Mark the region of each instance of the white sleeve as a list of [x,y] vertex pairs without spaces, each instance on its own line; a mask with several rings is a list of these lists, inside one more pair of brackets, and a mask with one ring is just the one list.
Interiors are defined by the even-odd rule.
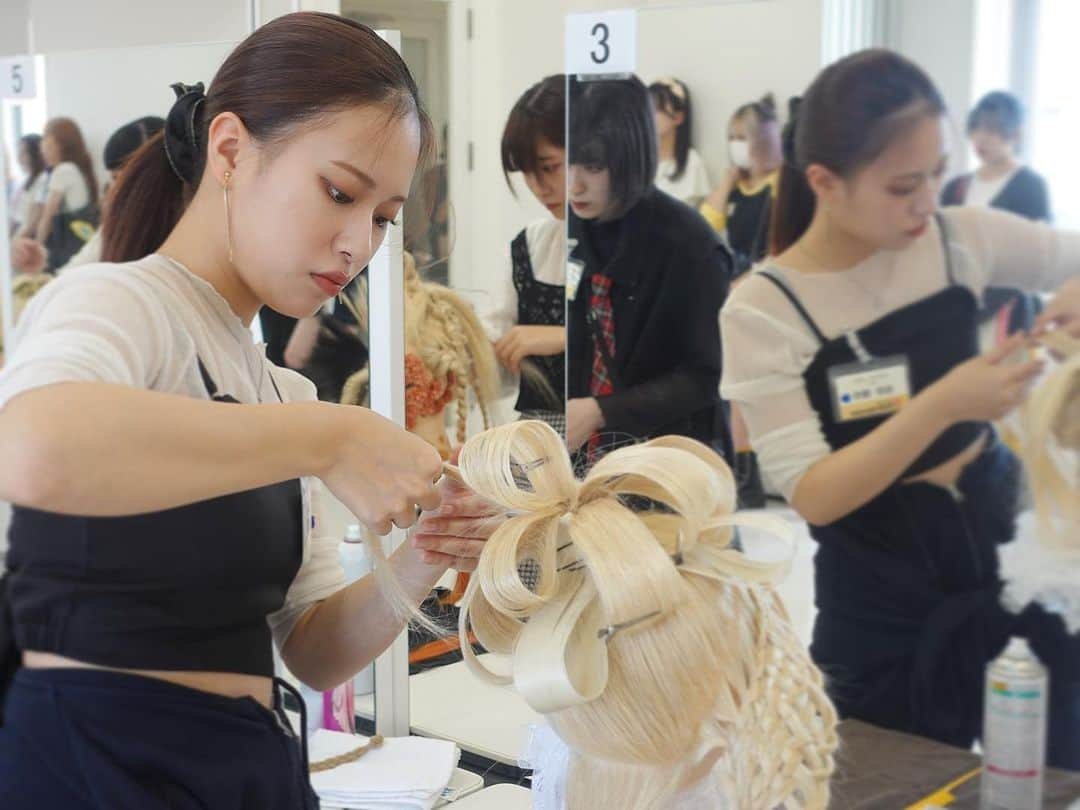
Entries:
[[802,375],[817,349],[814,339],[803,329],[753,306],[746,301],[748,291],[762,297],[761,280],[754,285],[752,278],[737,288],[720,314],[723,354],[722,397],[740,405],[760,467],[770,481],[790,502],[800,480],[810,466],[831,453],[818,416],[809,401]]
[[177,329],[172,329],[167,311],[143,283],[131,277],[126,267],[114,265],[95,265],[46,285],[31,301],[19,319],[5,365],[0,372],[0,410],[17,395],[47,385],[66,382],[100,382],[121,384],[146,389],[156,389],[166,361],[183,349]]
[[100,262],[101,258],[103,238],[103,231],[99,227],[85,244],[63,267],[59,268],[56,272],[58,276],[69,269],[79,266],[96,263]]
[[1071,278],[1080,276],[1080,231],[1061,230],[1042,222],[1035,222],[1005,211],[990,208],[959,207],[948,209],[946,213],[954,255],[962,269],[971,274],[970,281],[977,291],[989,285],[1009,287],[1034,292],[1052,291]]
[[[283,606],[267,618],[275,645],[280,653],[296,624],[306,611],[316,604],[333,595],[346,585],[345,573],[340,561],[339,550],[340,537],[327,533],[329,525],[325,503],[327,495],[322,481],[313,477],[301,478],[303,504],[304,548],[301,566],[288,591]],[[315,385],[295,371],[272,366],[271,373],[285,401],[313,401],[317,399]]]
[[77,191],[83,183],[82,178],[77,167],[72,163],[66,162],[55,166],[50,175],[46,198],[56,192],[62,193],[65,205],[73,198]]
[[505,335],[518,321],[518,300],[516,288],[513,282],[513,263],[508,251],[503,263],[505,269],[495,281],[487,307],[480,317],[489,340],[496,341]]

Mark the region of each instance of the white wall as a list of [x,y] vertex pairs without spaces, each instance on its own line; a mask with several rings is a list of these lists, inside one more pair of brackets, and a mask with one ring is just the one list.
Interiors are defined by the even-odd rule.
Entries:
[[903,0],[895,5],[889,26],[886,44],[919,64],[933,79],[942,93],[949,110],[954,138],[950,174],[966,170],[970,160],[969,150],[964,139],[964,122],[973,102],[974,73],[976,61],[975,37],[977,18],[977,0]]
[[142,45],[208,42],[241,39],[248,31],[248,3],[244,0],[186,0],[182,3],[153,0],[134,2],[127,0],[91,0],[87,2],[72,2],[68,0],[29,0],[37,52],[75,51],[90,48],[118,48]]
[[28,25],[29,15],[28,0],[4,0],[0,5],[0,55],[14,55],[29,52],[28,35]]

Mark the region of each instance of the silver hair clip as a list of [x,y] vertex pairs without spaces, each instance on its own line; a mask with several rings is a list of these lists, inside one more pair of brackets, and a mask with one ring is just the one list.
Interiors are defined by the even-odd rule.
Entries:
[[548,457],[543,457],[526,462],[511,462],[511,466],[515,467],[523,473],[528,473],[541,467],[548,462]]
[[650,613],[622,623],[609,625],[600,629],[597,634],[598,638],[602,639],[608,643],[616,633],[635,625],[661,615],[662,611],[657,610]]

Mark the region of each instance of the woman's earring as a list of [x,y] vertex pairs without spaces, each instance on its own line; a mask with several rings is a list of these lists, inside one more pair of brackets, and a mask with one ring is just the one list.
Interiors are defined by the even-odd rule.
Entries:
[[226,239],[229,262],[233,264],[233,252],[231,234],[231,221],[229,195],[229,185],[232,175],[230,171],[224,172],[224,181],[223,188],[226,225]]

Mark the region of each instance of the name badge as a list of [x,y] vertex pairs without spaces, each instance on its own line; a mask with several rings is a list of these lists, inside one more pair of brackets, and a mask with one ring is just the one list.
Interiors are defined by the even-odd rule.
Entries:
[[566,282],[566,293],[568,300],[576,300],[577,292],[584,269],[584,263],[574,260],[570,260],[567,265]]
[[906,356],[896,355],[872,360],[835,366],[828,369],[828,377],[832,398],[835,422],[845,422],[890,415],[898,411],[911,397],[910,372]]

